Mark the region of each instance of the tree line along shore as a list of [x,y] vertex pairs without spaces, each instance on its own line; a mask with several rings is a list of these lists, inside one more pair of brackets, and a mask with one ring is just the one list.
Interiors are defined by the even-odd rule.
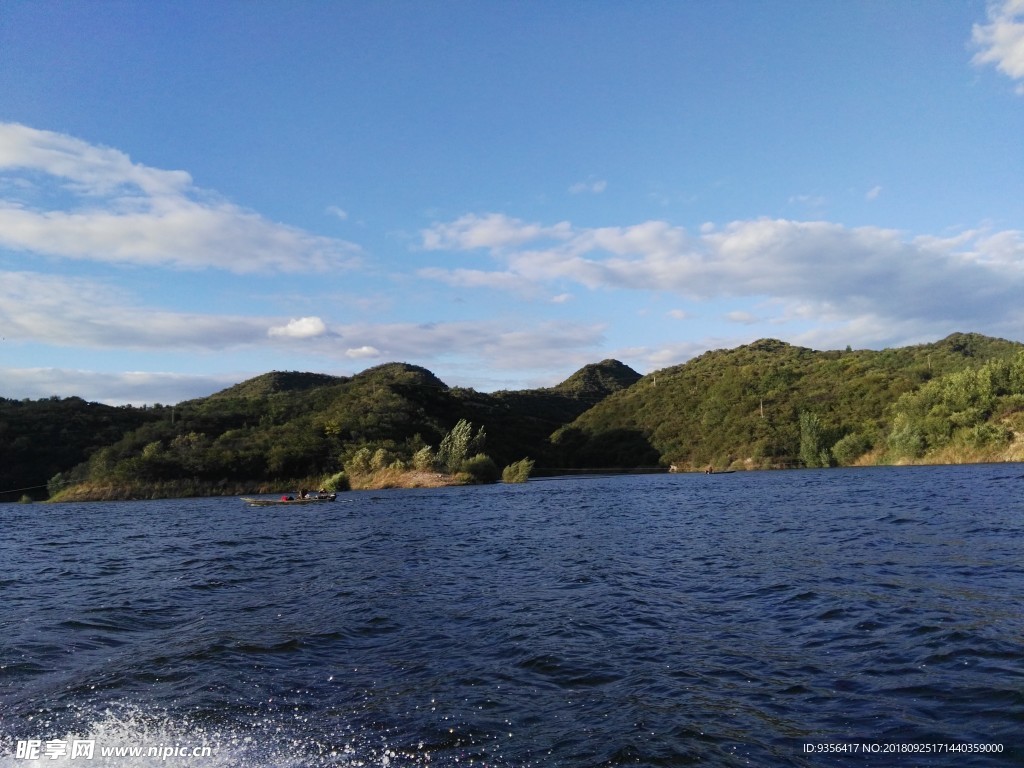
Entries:
[[171,405],[112,407],[75,398],[0,399],[0,500],[71,500],[253,494],[305,487],[350,489],[522,481],[531,476],[581,471],[747,469],[1024,460],[1024,344],[977,334],[957,333],[934,343],[882,350],[813,350],[768,338],[732,349],[710,351],[690,361],[643,376],[615,359],[585,366],[555,387],[490,393],[448,386],[425,368],[400,362],[380,365],[349,377],[299,372],[270,372],[206,397]]

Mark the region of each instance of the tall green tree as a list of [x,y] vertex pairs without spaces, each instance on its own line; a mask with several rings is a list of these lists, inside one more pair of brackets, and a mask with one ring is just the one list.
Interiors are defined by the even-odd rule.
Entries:
[[823,445],[823,427],[817,414],[809,411],[805,411],[800,414],[800,458],[806,467],[825,467],[830,465],[830,457],[828,451]]
[[474,435],[472,423],[465,419],[460,419],[452,429],[442,440],[437,452],[437,461],[441,468],[450,473],[458,472],[468,458],[482,452],[486,441],[485,428],[481,426]]

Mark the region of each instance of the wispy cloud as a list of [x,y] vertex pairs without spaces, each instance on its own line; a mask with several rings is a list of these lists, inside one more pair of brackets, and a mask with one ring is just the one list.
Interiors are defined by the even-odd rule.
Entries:
[[0,277],[0,324],[7,339],[48,344],[61,347],[81,346],[88,348],[165,350],[172,349],[196,349],[217,350],[263,342],[266,338],[268,329],[275,321],[263,318],[162,311],[139,304],[130,296],[105,283],[80,278],[60,277],[30,272],[1,272]]
[[128,404],[139,405],[160,403],[173,404],[184,400],[207,396],[240,382],[242,375],[189,375],[166,372],[131,372],[113,373],[88,370],[61,368],[5,368],[1,372],[8,392],[17,392],[19,397],[38,399],[54,396],[77,396],[91,402],[99,402],[114,405]]
[[56,257],[112,263],[192,269],[216,268],[238,273],[327,271],[354,267],[359,262],[360,247],[348,242],[320,236],[268,220],[258,214],[225,201],[195,186],[188,172],[156,169],[135,163],[122,151],[90,144],[70,136],[11,123],[0,123],[0,174],[22,184],[5,183],[0,201],[0,247]]
[[[720,228],[704,227],[698,236],[663,221],[650,221],[628,227],[580,228],[564,223],[558,225],[558,240],[551,243],[545,226],[505,219],[500,238],[496,238],[490,251],[499,268],[475,270],[476,284],[493,287],[574,283],[590,288],[671,292],[696,300],[728,297],[773,298],[787,315],[844,321],[871,316],[897,321],[952,322],[973,328],[1006,327],[1024,316],[1017,300],[1024,288],[1024,232],[969,230],[952,237],[914,236],[895,230],[873,227],[852,228],[830,222],[765,219],[733,222]],[[460,219],[461,238],[448,241],[453,248],[468,240],[479,248],[488,247],[489,235],[484,227],[471,232],[472,216]],[[451,281],[457,273],[434,267],[423,275]]]
[[[223,354],[238,350],[280,349],[292,353],[296,345],[322,366],[330,361],[347,364],[354,360],[391,360],[438,364],[459,360],[476,370],[536,371],[550,366],[561,371],[571,364],[590,362],[604,342],[604,327],[591,323],[495,320],[427,323],[331,323],[315,316],[289,319],[269,316],[241,316],[162,311],[138,304],[130,294],[116,290],[106,282],[25,272],[0,272],[0,323],[5,343],[29,343],[100,350],[181,351]],[[71,379],[49,394],[84,394]],[[0,370],[0,379],[7,381],[6,374]],[[11,396],[10,387],[1,394]]]
[[869,201],[873,201],[877,199],[881,194],[883,190],[882,186],[877,185],[868,190],[865,194],[865,199]]
[[468,322],[353,324],[332,325],[328,336],[311,340],[310,350],[325,357],[364,358],[428,362],[448,361],[454,359],[473,360],[481,368],[495,370],[529,370],[550,366],[561,369],[569,359],[587,362],[604,341],[604,328],[595,324],[540,322],[534,323],[506,323],[497,320]]
[[760,318],[747,311],[737,310],[726,313],[725,318],[728,322],[743,325],[752,325],[759,322]]
[[[1024,0],[1002,0],[1002,2],[992,2],[988,8],[988,24],[974,24],[972,35],[972,40],[979,50],[972,59],[976,65],[993,65],[1002,73],[1015,80],[1024,80]],[[1024,95],[1024,84],[1017,86],[1017,92]]]
[[428,250],[471,250],[476,248],[495,249],[517,246],[527,242],[543,239],[563,240],[571,236],[570,225],[566,222],[547,227],[529,224],[517,219],[498,213],[478,214],[468,214],[452,222],[436,224],[421,232],[423,247]]
[[599,194],[605,191],[607,187],[607,181],[599,179],[589,179],[587,180],[574,183],[569,188],[569,192],[574,195],[586,193]]
[[375,347],[366,345],[356,348],[352,348],[345,350],[345,355],[350,358],[355,359],[369,359],[381,357],[381,351]]
[[788,203],[802,205],[813,208],[819,208],[823,206],[827,203],[827,199],[823,196],[819,195],[805,194],[791,195],[788,201]]

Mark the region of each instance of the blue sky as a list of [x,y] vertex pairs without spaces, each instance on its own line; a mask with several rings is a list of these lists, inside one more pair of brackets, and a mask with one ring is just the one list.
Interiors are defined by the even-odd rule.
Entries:
[[707,351],[771,337],[816,348],[881,348],[936,340],[958,330],[1024,340],[1024,1],[524,2],[39,2],[0,0],[0,397],[78,396],[111,403],[179,403],[273,369],[349,374],[392,360],[425,365],[448,383],[487,391],[553,385],[587,363],[615,357],[645,374]]

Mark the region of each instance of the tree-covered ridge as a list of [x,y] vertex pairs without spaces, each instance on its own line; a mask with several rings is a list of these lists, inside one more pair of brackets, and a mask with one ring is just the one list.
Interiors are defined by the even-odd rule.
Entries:
[[[112,489],[123,494],[238,493],[334,476],[350,466],[363,473],[410,470],[467,472],[475,478],[494,477],[518,461],[541,474],[568,468],[598,469],[675,466],[679,469],[845,465],[876,462],[1005,460],[1024,456],[1024,345],[974,334],[955,334],[936,343],[886,350],[816,351],[769,338],[730,350],[712,350],[686,363],[642,376],[613,359],[587,366],[553,388],[487,393],[447,385],[425,368],[399,363],[380,365],[347,378],[290,372],[265,374],[205,398],[141,409],[100,406],[77,399],[18,402],[0,399],[0,457],[8,491],[51,482],[51,492],[71,483]],[[457,437],[476,453],[451,452],[449,443]],[[464,422],[473,426],[472,439],[466,438]]]
[[274,371],[247,380],[210,396],[211,399],[230,399],[235,398],[256,399],[283,392],[300,392],[342,382],[344,378],[324,374],[289,371],[284,372]]
[[617,360],[607,359],[599,363],[586,366],[552,389],[557,392],[573,395],[581,399],[592,398],[597,402],[613,392],[628,388],[642,378],[636,371]]
[[618,379],[630,376],[625,366],[603,362],[595,374],[584,368],[573,376],[589,385],[489,394],[448,386],[427,369],[402,363],[387,363],[346,378],[297,373],[269,373],[204,398],[188,401],[166,409],[168,418],[144,425],[94,452],[87,462],[61,474],[60,483],[166,488],[188,481],[188,487],[206,492],[234,493],[240,487],[250,488],[269,481],[287,482],[331,475],[348,464],[375,469],[414,464],[415,456],[429,446],[436,452],[447,434],[465,418],[488,434],[488,458],[501,467],[528,458],[545,461],[549,449],[548,436],[622,383]]
[[78,397],[62,398],[53,397],[37,401],[0,398],[0,501],[17,501],[21,496],[45,497],[47,483],[54,475],[83,461],[94,451],[119,439],[123,434],[144,424],[164,418],[160,409],[141,409],[90,403]]
[[925,458],[935,461],[970,460],[979,455],[990,457],[993,450],[1004,450],[1024,439],[1024,352],[1019,352],[1016,357],[1008,359],[994,359],[979,367],[960,370],[928,382],[917,391],[904,393],[892,407],[892,420],[885,447],[891,460],[913,460]]
[[559,432],[555,441],[570,447],[568,453],[592,463],[621,461],[623,454],[634,453],[637,467],[653,457],[684,470],[741,463],[750,466],[797,466],[830,463],[849,463],[885,444],[890,430],[891,406],[905,394],[946,373],[980,368],[990,360],[1006,360],[1018,354],[1024,345],[974,334],[955,334],[937,343],[881,351],[855,350],[819,352],[767,338],[735,349],[710,351],[688,362],[650,374],[628,389],[612,395]]

